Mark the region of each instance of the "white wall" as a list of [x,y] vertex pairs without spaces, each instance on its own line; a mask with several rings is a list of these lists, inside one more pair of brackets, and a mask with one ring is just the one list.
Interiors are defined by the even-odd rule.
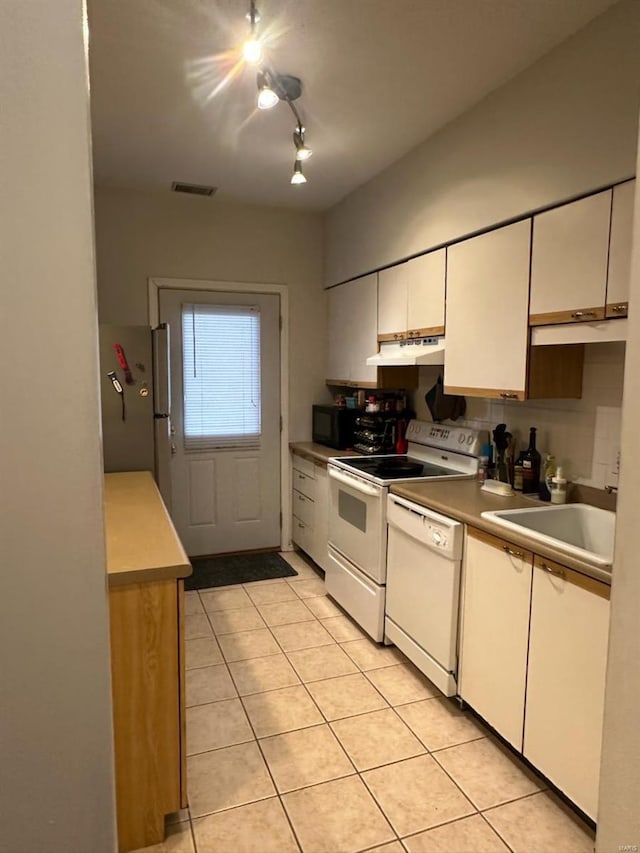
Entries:
[[[640,391],[637,375],[640,358],[640,224],[640,192],[637,184],[634,217],[634,234],[630,294],[629,334],[626,363],[624,405],[622,427],[622,462],[617,509],[616,537],[611,605],[611,621],[605,707],[599,807],[599,820],[596,849],[600,853],[611,853],[625,849],[620,845],[631,845],[630,849],[640,849],[640,729],[638,723],[640,715],[640,633],[638,626],[640,603],[640,570],[638,552],[638,508],[640,504],[640,455],[638,451],[638,424],[640,420]],[[637,161],[640,168],[640,147]]]
[[152,192],[96,187],[96,237],[100,323],[143,324],[148,323],[147,280],[150,276],[287,284],[289,293],[290,319],[290,440],[310,440],[312,402],[327,399],[324,371],[326,344],[326,304],[322,284],[322,220],[320,215],[279,209],[225,202],[215,198],[204,198],[160,192]]
[[[467,410],[464,420],[460,419],[455,424],[492,431],[498,423],[505,423],[516,440],[518,449],[528,446],[529,427],[537,427],[537,446],[541,453],[552,452],[571,481],[602,489],[606,485],[615,485],[618,478],[610,473],[620,446],[620,420],[623,392],[623,377],[625,362],[625,344],[621,342],[586,345],[582,397],[576,400],[536,400],[524,402],[495,400],[467,397]],[[423,396],[434,384],[442,368],[420,367],[419,387],[413,396],[417,416],[421,419],[432,420]]]
[[88,77],[83,31],[83,0],[4,0],[0,5],[2,72],[0,79],[0,230],[2,245],[2,332],[0,445],[2,449],[0,532],[2,587],[0,598],[0,801],[0,852],[105,853],[115,850],[112,732],[98,392],[95,273],[92,228]]
[[640,2],[623,0],[449,125],[336,205],[327,215],[325,282],[329,286],[538,208],[631,176],[635,170],[638,105],[640,101]]

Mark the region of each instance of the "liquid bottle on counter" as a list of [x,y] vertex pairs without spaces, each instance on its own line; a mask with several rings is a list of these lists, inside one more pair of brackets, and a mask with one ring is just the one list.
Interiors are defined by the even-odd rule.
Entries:
[[563,470],[561,466],[558,466],[556,474],[551,479],[551,503],[556,504],[562,504],[566,503],[567,497],[567,481],[563,474]]
[[522,451],[514,463],[513,472],[513,490],[523,492],[524,467],[524,459],[525,451]]
[[551,479],[556,473],[556,462],[553,454],[547,454],[545,460],[544,468],[541,474],[540,483],[540,492],[539,494],[540,500],[547,502],[551,500]]
[[531,427],[530,432],[529,445],[522,455],[523,478],[522,483],[523,487],[522,490],[524,494],[529,494],[538,492],[539,486],[541,457],[539,453],[536,449],[536,428]]

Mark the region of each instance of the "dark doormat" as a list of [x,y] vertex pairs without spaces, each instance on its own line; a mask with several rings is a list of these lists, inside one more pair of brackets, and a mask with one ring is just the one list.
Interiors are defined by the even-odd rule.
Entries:
[[185,579],[185,590],[189,591],[221,586],[292,576],[297,576],[297,572],[278,554],[274,552],[227,555],[207,558],[192,558],[193,575]]

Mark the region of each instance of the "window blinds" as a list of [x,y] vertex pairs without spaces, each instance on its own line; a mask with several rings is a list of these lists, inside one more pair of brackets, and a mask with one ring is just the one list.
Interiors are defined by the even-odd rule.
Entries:
[[182,309],[184,415],[184,450],[199,451],[227,448],[259,448],[261,429],[260,372],[260,314],[258,306],[244,306],[197,304],[183,304]]

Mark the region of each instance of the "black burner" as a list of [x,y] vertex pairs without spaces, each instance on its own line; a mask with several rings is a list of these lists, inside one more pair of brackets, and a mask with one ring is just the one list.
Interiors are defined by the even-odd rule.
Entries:
[[383,477],[395,477],[418,476],[423,473],[424,466],[420,463],[401,460],[390,459],[381,461],[375,466],[375,473]]

